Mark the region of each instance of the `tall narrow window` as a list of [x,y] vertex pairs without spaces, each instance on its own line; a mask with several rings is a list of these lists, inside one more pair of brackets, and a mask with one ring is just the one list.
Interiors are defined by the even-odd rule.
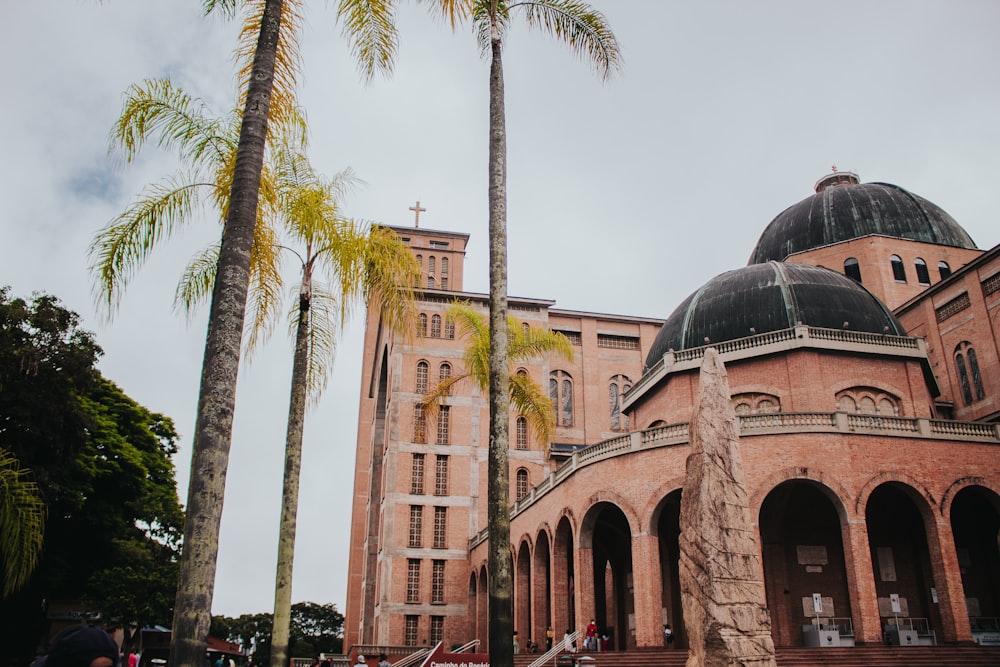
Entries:
[[[422,272],[423,268],[422,260],[422,256],[418,254],[415,256],[416,260],[421,272]],[[414,279],[414,288],[419,287],[420,274],[418,273]]]
[[564,371],[552,371],[550,375],[549,388],[550,398],[556,411],[556,422],[558,426],[573,426],[573,388],[571,376]]
[[427,288],[430,289],[435,289],[436,287],[435,278],[432,276],[428,276],[427,281]]
[[527,419],[523,416],[519,416],[516,420],[516,449],[528,449],[528,434]]
[[428,372],[429,366],[426,361],[419,361],[416,368],[416,393],[423,394],[427,392],[428,388]]
[[437,432],[437,436],[436,443],[440,445],[445,445],[449,444],[449,420],[450,406],[440,406],[438,409]]
[[975,350],[968,341],[964,341],[956,347],[955,359],[963,400],[966,405],[970,405],[976,400],[982,400],[986,397]]
[[411,482],[411,494],[416,495],[422,495],[424,492],[424,479],[425,455],[421,453],[414,453],[412,457]]
[[609,398],[611,418],[611,429],[615,431],[627,431],[629,428],[628,417],[621,414],[621,402],[623,394],[631,388],[631,380],[623,375],[615,375],[611,380],[609,387]]
[[418,642],[418,636],[419,616],[415,615],[406,615],[405,620],[404,641],[406,646],[413,647],[417,646]]
[[417,505],[410,505],[408,546],[414,548],[418,548],[422,546],[422,528],[423,506]]
[[948,263],[944,261],[939,261],[938,265],[939,275],[942,280],[950,276],[952,272]]
[[444,290],[448,290],[448,277],[443,275],[440,279],[440,289]]
[[892,255],[890,258],[891,267],[893,275],[895,281],[905,283],[907,280],[904,265],[901,258],[897,255]]
[[915,266],[917,278],[920,285],[930,285],[930,280],[928,268],[926,263],[923,259],[919,257],[915,259]]
[[414,408],[413,431],[413,442],[419,444],[426,444],[426,418],[424,408],[419,405],[415,405]]
[[433,646],[443,641],[443,633],[445,616],[430,616],[430,644]]
[[440,272],[442,276],[447,275],[449,271],[449,261],[447,257],[442,257],[440,264]]
[[527,496],[529,487],[528,482],[528,471],[522,468],[517,470],[516,475],[516,500],[520,500],[526,496]]
[[427,315],[424,313],[420,313],[419,318],[418,331],[417,333],[418,337],[426,337],[427,333]]
[[406,602],[411,603],[415,603],[419,602],[420,590],[420,559],[408,559],[407,564],[407,583]]
[[859,263],[857,259],[852,257],[844,261],[844,273],[847,277],[851,278],[857,282],[862,283],[861,271]]
[[436,457],[435,482],[435,495],[440,496],[444,496],[448,495],[448,469],[449,457],[440,455]]
[[436,264],[435,266],[436,258],[433,256],[428,256],[428,274],[434,274],[436,270]]
[[451,340],[455,339],[455,327],[454,320],[446,315],[444,326],[445,338]]
[[434,507],[434,524],[433,547],[440,549],[446,548],[447,522],[447,507]]
[[431,321],[430,336],[433,338],[441,338],[441,316],[436,314],[432,316]]
[[445,599],[444,593],[445,585],[445,560],[434,560],[432,566],[432,587],[431,604],[438,604],[444,603]]
[[452,373],[452,368],[449,362],[443,362],[439,368],[439,380],[443,381],[451,377]]

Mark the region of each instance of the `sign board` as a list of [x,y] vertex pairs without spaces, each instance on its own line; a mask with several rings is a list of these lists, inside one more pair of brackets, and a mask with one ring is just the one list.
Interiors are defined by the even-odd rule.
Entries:
[[812,593],[813,604],[813,608],[815,613],[819,614],[823,612],[823,606],[822,595],[819,593]]
[[901,608],[899,596],[898,594],[890,594],[890,601],[891,609],[893,613],[901,613]]
[[430,654],[426,657],[422,663],[422,667],[490,667],[489,654],[459,653],[446,653],[443,646],[440,642]]

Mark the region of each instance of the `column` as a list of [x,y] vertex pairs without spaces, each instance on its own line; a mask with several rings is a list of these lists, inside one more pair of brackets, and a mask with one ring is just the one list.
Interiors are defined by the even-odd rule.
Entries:
[[950,522],[942,518],[936,523],[929,526],[927,539],[933,579],[937,593],[938,605],[942,623],[939,634],[939,641],[944,643],[973,642],[969,618],[954,539]]
[[663,588],[659,554],[659,539],[644,532],[633,536],[631,541],[633,585],[635,612],[635,639],[637,648],[658,648],[663,646],[662,595]]
[[881,620],[879,614],[871,553],[865,518],[855,519],[842,525],[845,564],[856,643],[860,645],[867,644],[881,644],[883,640]]

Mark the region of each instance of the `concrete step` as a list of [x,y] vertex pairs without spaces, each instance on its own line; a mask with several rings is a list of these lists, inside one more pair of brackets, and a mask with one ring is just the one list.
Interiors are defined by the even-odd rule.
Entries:
[[[776,649],[776,659],[778,667],[1000,667],[1000,647],[981,647],[973,645],[957,646],[915,647],[891,647],[871,646],[861,647],[809,648],[789,647]],[[688,651],[680,649],[672,650],[654,650],[612,651],[601,653],[577,653],[577,658],[586,655],[594,658],[594,662],[580,662],[591,667],[685,667]],[[539,656],[520,653],[515,656],[514,667],[526,667]],[[546,667],[557,667],[558,662],[553,660],[546,663]]]

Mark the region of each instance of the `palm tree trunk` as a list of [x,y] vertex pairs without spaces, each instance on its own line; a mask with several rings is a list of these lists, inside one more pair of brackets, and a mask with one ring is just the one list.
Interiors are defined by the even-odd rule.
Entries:
[[233,416],[249,278],[250,255],[257,214],[257,206],[283,0],[267,0],[250,81],[237,152],[230,207],[224,229],[213,293],[203,365],[185,519],[184,538],[174,610],[170,663],[175,667],[203,667],[213,599],[219,534],[232,434]]
[[489,653],[491,667],[513,667],[512,565],[510,547],[508,438],[509,424],[509,380],[507,360],[507,249],[506,212],[506,140],[503,77],[501,56],[502,42],[495,30],[491,41],[492,53],[490,80],[489,194],[490,295],[490,343],[489,376],[490,428],[488,452],[488,493]]
[[300,290],[299,316],[297,321],[289,410],[287,423],[283,490],[275,587],[270,667],[287,667],[289,652],[291,602],[294,557],[305,410],[307,398],[307,379],[309,367],[310,303],[311,276],[306,268]]

